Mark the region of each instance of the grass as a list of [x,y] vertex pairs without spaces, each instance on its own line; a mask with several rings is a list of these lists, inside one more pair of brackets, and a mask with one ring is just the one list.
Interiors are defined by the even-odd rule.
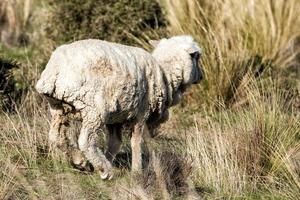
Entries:
[[215,192],[211,196],[216,198],[220,195],[228,198],[243,197],[263,191],[271,196],[286,199],[296,199],[299,193],[299,176],[297,173],[297,165],[294,161],[299,161],[299,139],[297,139],[300,130],[299,115],[295,116],[287,109],[283,106],[282,97],[278,97],[277,94],[270,96],[266,96],[261,90],[255,94],[252,87],[248,94],[253,95],[249,106],[238,111],[227,110],[216,115],[216,113],[208,114],[203,118],[197,117],[195,121],[196,129],[190,133],[197,133],[186,136],[187,144],[186,149],[192,160],[196,169],[193,174],[193,179],[198,186],[210,188]]
[[[18,60],[21,64],[27,88],[20,101],[16,103],[14,112],[1,112],[0,120],[0,199],[200,199],[299,199],[300,187],[300,103],[299,57],[300,20],[296,12],[300,9],[300,2],[296,0],[241,0],[216,1],[200,0],[159,0],[168,21],[169,34],[192,34],[204,50],[201,62],[206,75],[204,82],[190,90],[180,105],[171,110],[171,119],[161,127],[159,136],[149,142],[149,155],[145,156],[149,161],[142,174],[130,174],[130,146],[126,136],[118,160],[119,167],[115,167],[116,178],[111,181],[102,181],[97,173],[80,172],[72,168],[63,154],[59,152],[49,153],[47,135],[49,124],[49,115],[47,104],[34,92],[33,85],[40,73],[40,66],[44,59],[34,60],[32,55],[38,55],[35,44],[26,52],[21,48],[6,48],[0,45],[0,55]],[[138,43],[148,49],[148,45],[142,39],[132,38]],[[102,148],[106,139],[101,139],[100,144]],[[46,48],[40,53],[48,52]]]

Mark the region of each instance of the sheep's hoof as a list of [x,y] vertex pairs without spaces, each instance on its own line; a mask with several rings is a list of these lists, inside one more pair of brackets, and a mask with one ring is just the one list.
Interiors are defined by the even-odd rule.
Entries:
[[112,171],[110,172],[104,172],[100,174],[101,179],[104,180],[111,180],[112,179],[114,175],[113,175]]
[[98,170],[100,171],[100,176],[102,180],[111,180],[113,178],[114,174],[113,169],[111,165],[110,165],[106,166],[107,167],[100,169],[102,170]]
[[87,161],[86,162],[81,164],[77,164],[71,163],[73,167],[81,171],[92,172],[94,171],[94,168],[92,164]]
[[91,163],[87,161],[82,153],[78,150],[74,151],[73,151],[71,155],[71,163],[73,167],[80,170],[80,171],[84,171],[93,172],[94,170],[94,168]]

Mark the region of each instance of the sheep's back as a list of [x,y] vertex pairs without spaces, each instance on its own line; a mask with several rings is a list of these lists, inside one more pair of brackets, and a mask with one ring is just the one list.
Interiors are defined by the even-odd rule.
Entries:
[[105,114],[108,121],[118,121],[138,115],[139,110],[147,110],[147,103],[148,81],[149,76],[152,76],[152,69],[155,62],[150,54],[142,49],[98,40],[82,40],[66,45],[61,46],[54,51],[36,87],[40,93],[45,93],[57,99],[65,101],[72,104],[78,109],[88,106],[95,107],[102,110]]

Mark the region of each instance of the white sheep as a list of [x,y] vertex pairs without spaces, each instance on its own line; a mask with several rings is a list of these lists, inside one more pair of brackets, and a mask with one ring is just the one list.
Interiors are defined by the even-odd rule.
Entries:
[[[176,36],[163,40],[149,42],[156,47],[152,54],[140,48],[134,47],[93,39],[77,41],[70,44],[60,46],[53,53],[36,86],[37,91],[46,96],[49,102],[52,117],[49,134],[49,140],[52,145],[61,146],[65,141],[59,141],[60,136],[65,134],[62,127],[67,127],[70,116],[75,116],[83,121],[77,144],[73,145],[75,149],[79,147],[85,158],[92,164],[94,168],[101,171],[101,178],[110,179],[113,175],[111,163],[120,147],[122,134],[122,127],[132,127],[131,137],[132,157],[132,170],[137,171],[141,169],[141,146],[143,129],[148,127],[151,135],[155,135],[154,130],[168,118],[168,108],[178,103],[185,89],[192,84],[197,83],[203,78],[198,62],[201,51],[191,36]],[[100,130],[108,134],[108,148],[105,156],[97,146],[97,138]],[[78,165],[85,165],[83,160],[73,162]]]

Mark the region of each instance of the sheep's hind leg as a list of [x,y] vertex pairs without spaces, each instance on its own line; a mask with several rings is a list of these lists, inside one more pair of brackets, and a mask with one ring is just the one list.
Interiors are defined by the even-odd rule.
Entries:
[[66,134],[67,129],[69,125],[69,123],[66,116],[64,115],[64,111],[62,105],[57,101],[51,99],[49,102],[50,104],[51,121],[50,125],[49,136],[49,141],[50,151],[52,151],[56,148],[58,148],[65,152],[67,147],[67,144],[65,140]]
[[79,147],[80,149],[88,160],[93,166],[95,170],[99,170],[101,173],[101,178],[104,179],[111,179],[113,176],[112,167],[111,163],[107,160],[105,156],[102,152],[97,146],[97,140],[98,134],[100,130],[105,131],[106,127],[102,124],[98,122],[96,121],[98,120],[91,120],[91,118],[87,117],[83,119],[82,126],[79,137],[78,141]]
[[115,124],[113,125],[108,125],[108,137],[107,142],[108,148],[105,155],[106,155],[106,158],[112,163],[115,158],[115,157],[118,152],[122,142],[122,135],[121,131],[122,127],[120,124]]

